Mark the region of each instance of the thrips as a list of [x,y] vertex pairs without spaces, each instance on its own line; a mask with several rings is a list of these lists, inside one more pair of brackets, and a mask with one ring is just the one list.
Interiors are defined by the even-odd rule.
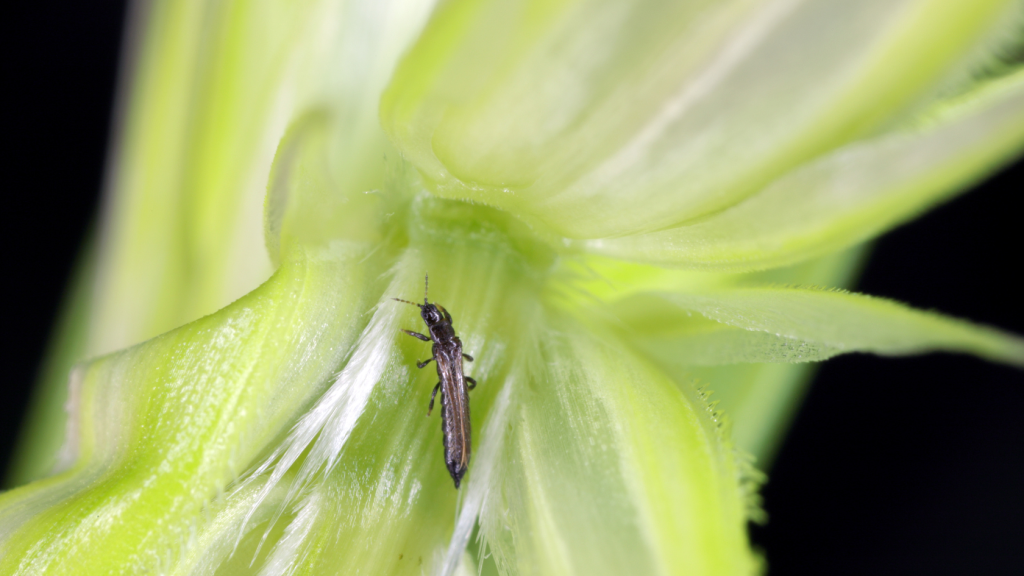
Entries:
[[476,380],[463,374],[463,358],[472,362],[474,358],[462,352],[462,342],[455,334],[450,313],[440,305],[429,303],[427,296],[429,276],[425,280],[425,296],[423,305],[396,298],[392,299],[417,306],[421,309],[421,316],[428,328],[430,336],[403,329],[405,333],[424,341],[432,342],[432,358],[416,364],[418,368],[423,368],[434,360],[439,380],[432,392],[427,415],[431,413],[437,391],[441,390],[441,410],[443,441],[446,465],[457,489],[468,468],[471,451],[471,437],[469,399],[468,391],[476,387]]

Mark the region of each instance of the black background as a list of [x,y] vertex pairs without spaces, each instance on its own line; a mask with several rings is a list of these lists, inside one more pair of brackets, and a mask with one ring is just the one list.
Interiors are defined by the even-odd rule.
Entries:
[[96,215],[114,99],[125,2],[100,0],[88,2],[27,2],[8,7],[2,25],[3,98],[2,119],[4,148],[0,178],[2,193],[0,236],[3,278],[0,282],[3,310],[0,320],[3,400],[0,404],[0,464],[4,470],[39,364],[83,240]]
[[[763,490],[770,523],[753,529],[754,541],[766,552],[773,575],[1024,574],[1024,372],[960,356],[939,355],[897,360],[852,354],[825,363]],[[0,463],[7,460],[37,368],[82,239],[95,215],[107,147],[124,8],[120,2],[25,3],[10,13],[5,22],[3,138],[3,264],[2,365],[4,399],[0,404]],[[1024,308],[1016,278],[1022,261],[1020,194],[1024,162],[1019,162],[974,191],[881,238],[858,289],[1024,333]]]

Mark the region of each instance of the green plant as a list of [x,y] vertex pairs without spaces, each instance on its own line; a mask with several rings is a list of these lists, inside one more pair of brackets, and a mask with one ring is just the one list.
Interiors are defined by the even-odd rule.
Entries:
[[[77,290],[17,474],[29,484],[0,496],[0,573],[288,574],[470,572],[481,563],[505,573],[616,573],[748,574],[760,567],[744,533],[747,516],[757,517],[756,473],[743,454],[766,458],[777,444],[811,363],[851,350],[893,355],[945,349],[1024,366],[1024,340],[992,329],[840,289],[853,275],[865,241],[946,199],[1016,155],[1024,142],[1024,70],[1000,52],[1018,43],[1019,3],[577,2],[308,2],[266,4],[154,2],[145,16],[103,232]],[[438,421],[422,417],[434,375],[413,368],[426,349],[398,332],[417,325],[413,311],[388,299],[416,295],[429,270],[432,297],[452,310],[481,385],[472,393],[477,451],[462,492],[453,490],[443,465]],[[60,394],[70,389],[66,440]]]

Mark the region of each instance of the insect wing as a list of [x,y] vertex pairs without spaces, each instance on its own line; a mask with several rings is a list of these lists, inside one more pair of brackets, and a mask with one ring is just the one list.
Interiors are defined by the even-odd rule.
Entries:
[[450,351],[444,350],[445,351],[438,350],[436,354],[438,367],[438,373],[441,379],[442,386],[448,394],[453,395],[459,394],[459,390],[464,386],[464,380],[461,362],[461,358],[453,355]]
[[442,351],[437,354],[437,366],[443,392],[444,429],[446,452],[446,460],[460,470],[464,470],[468,465],[470,450],[470,429],[468,399],[463,373],[461,350]]

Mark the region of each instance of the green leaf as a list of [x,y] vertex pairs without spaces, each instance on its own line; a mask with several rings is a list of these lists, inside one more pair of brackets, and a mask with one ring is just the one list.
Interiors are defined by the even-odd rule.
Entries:
[[380,271],[364,260],[368,245],[338,243],[329,251],[294,252],[267,284],[221,311],[134,347],[83,365],[72,380],[69,434],[65,445],[64,464],[73,467],[61,475],[0,495],[0,574],[67,574],[96,573],[116,567],[135,572],[155,571],[183,553],[206,505],[257,459],[324,388],[347,354],[365,320],[363,315]]
[[[269,573],[333,574],[339,565],[358,566],[370,573],[419,574],[425,571],[439,572],[447,560],[451,571],[465,560],[462,547],[449,547],[458,495],[444,466],[439,417],[425,418],[427,402],[437,377],[432,369],[414,370],[416,362],[429,356],[429,346],[400,333],[400,329],[422,326],[417,309],[390,298],[415,299],[423,288],[423,273],[431,269],[430,298],[450,309],[465,349],[477,358],[465,368],[480,384],[472,393],[473,422],[491,422],[490,410],[508,375],[511,351],[518,356],[519,342],[534,329],[538,316],[538,271],[550,263],[550,252],[540,244],[531,244],[521,225],[487,208],[454,203],[422,195],[409,208],[408,246],[391,265],[395,279],[383,293],[371,322],[335,383],[298,421],[290,433],[257,471],[253,481],[269,478],[263,489],[269,497],[276,487],[289,482],[283,508],[290,524],[281,539],[266,544],[272,548],[262,569]],[[474,457],[465,485],[475,485],[482,456]],[[474,434],[474,446],[482,436],[478,428]]]
[[678,380],[684,375],[706,386],[711,398],[730,421],[730,438],[737,448],[752,457],[757,468],[770,473],[773,461],[789,429],[812,382],[817,369],[816,364],[788,364],[754,363],[717,366],[671,366],[658,361],[651,355],[651,359]]
[[[339,569],[370,574],[473,573],[489,550],[502,573],[626,573],[749,574],[758,568],[745,533],[753,479],[744,457],[735,454],[723,421],[687,372],[709,378],[740,419],[740,443],[763,455],[774,444],[799,392],[802,365],[760,363],[816,360],[853,349],[894,355],[944,348],[1021,365],[1024,346],[1019,338],[869,297],[817,290],[749,287],[850,274],[856,254],[806,260],[894,225],[1006,158],[1021,143],[1020,73],[983,84],[963,81],[977,51],[990,45],[1010,2],[657,2],[455,0],[441,4],[378,100],[392,68],[432,7],[428,0],[187,5],[159,1],[150,8],[99,257],[95,300],[82,312],[92,353],[130,344],[191,320],[169,333],[83,365],[74,374],[63,473],[0,496],[0,573],[336,574]],[[429,297],[451,309],[480,387],[472,392],[475,458],[459,492],[444,469],[439,421],[423,415],[436,375],[412,368],[429,347],[399,332],[420,325],[415,309],[391,298],[417,299],[425,272],[433,272]],[[710,224],[714,229],[689,244],[661,236]],[[484,542],[475,559],[464,550],[476,529]],[[799,261],[799,266],[756,273],[735,272]]]
[[676,384],[632,354],[628,348],[614,338],[595,338],[575,323],[555,317],[539,323],[521,354],[492,415],[503,414],[488,426],[478,465],[490,467],[469,489],[463,517],[474,514],[473,506],[480,505],[480,529],[487,553],[492,554],[501,574],[750,574],[754,565],[745,534],[746,502],[740,487],[738,466],[712,409],[689,383]]
[[659,357],[683,365],[714,365],[749,362],[771,362],[796,363],[820,361],[842,353],[865,352],[893,356],[938,351],[970,353],[989,360],[1024,367],[1024,339],[997,329],[911,308],[889,300],[841,291],[810,288],[741,288],[715,292],[667,293],[634,297],[631,302],[617,303],[614,307],[631,335],[647,350]]
[[674,266],[737,271],[771,268],[822,255],[878,235],[959,192],[1018,153],[1024,141],[1024,70],[979,88],[952,103],[946,102],[925,114],[917,124],[840,148],[787,174],[747,200],[694,223],[647,234],[579,243],[583,249],[626,259]]
[[891,355],[943,350],[967,352],[1017,365],[1023,360],[1020,337],[867,296],[809,289],[763,288],[765,283],[849,285],[861,258],[860,249],[761,273],[735,274],[657,268],[590,257],[568,267],[567,274],[577,292],[581,291],[592,298],[558,299],[559,304],[576,316],[613,327],[624,341],[680,382],[695,378],[710,387],[720,408],[731,417],[733,442],[755,456],[760,466],[768,466],[813,372],[809,364],[841,353],[861,351]]
[[[651,360],[678,382],[689,382],[695,379],[712,390],[719,409],[729,416],[731,437],[737,447],[755,457],[759,466],[768,468],[814,372],[811,364],[783,364],[751,363],[711,366],[686,364],[677,360],[688,355],[683,343],[673,341],[667,347],[652,333],[663,334],[670,340],[679,335],[671,331],[671,321],[694,322],[694,315],[683,315],[675,304],[650,302],[650,293],[715,293],[725,290],[770,284],[851,286],[867,253],[865,246],[852,249],[787,267],[755,273],[728,273],[659,268],[589,255],[583,258],[566,260],[562,273],[576,295],[574,299],[559,298],[554,300],[577,316],[607,319],[608,324],[617,328],[624,342]],[[650,322],[640,320],[646,304]],[[640,306],[636,312],[629,309],[630,301]]]
[[303,0],[292,2],[215,2],[199,5],[168,0],[160,0],[147,7],[135,35],[141,39],[127,79],[131,90],[121,116],[123,125],[108,193],[88,356],[127,347],[222,308],[261,284],[274,269],[264,247],[262,214],[271,164],[287,128],[316,111],[328,113],[338,131],[332,141],[332,169],[343,194],[380,188],[384,138],[376,117],[377,100],[399,55],[416,34],[433,6],[432,0],[398,0],[374,2]]
[[422,171],[436,194],[495,205],[555,234],[577,239],[598,239],[656,231],[728,208],[825,152],[882,129],[935,89],[970,49],[984,42],[1015,4],[1000,0],[966,3],[906,2],[746,2],[574,1],[511,3],[498,1],[468,0],[446,3],[399,66],[381,101],[382,124],[398,148]]
[[283,522],[271,523],[283,504],[286,491],[285,486],[277,486],[267,497],[260,499],[265,478],[262,482],[251,482],[238,486],[208,504],[202,511],[203,521],[197,524],[191,540],[176,563],[166,571],[173,576],[205,576],[218,573],[236,576],[257,573],[253,566],[258,567],[265,561],[269,548],[259,549],[265,534],[272,542],[280,539],[287,523]]
[[[16,481],[44,477],[55,456],[60,438],[68,367],[73,363],[128,347],[223,308],[265,282],[282,257],[278,247],[267,257],[261,214],[267,194],[279,201],[282,187],[290,184],[285,167],[268,176],[286,131],[309,132],[310,118],[319,118],[329,147],[301,159],[307,166],[330,154],[329,178],[316,174],[322,186],[318,200],[335,206],[383,186],[386,140],[376,118],[377,99],[399,55],[421,27],[433,4],[431,0],[352,1],[304,0],[293,2],[211,2],[200,5],[172,0],[148,2],[132,25],[131,56],[122,81],[125,97],[118,110],[119,126],[97,244],[74,300],[76,334],[62,337],[62,352],[54,357],[52,371],[40,382],[31,417],[32,426],[53,428],[48,441],[36,434],[22,438],[18,451],[22,455],[10,474]],[[307,223],[309,232],[322,228],[324,218]],[[337,218],[339,210],[324,210],[323,215]]]

